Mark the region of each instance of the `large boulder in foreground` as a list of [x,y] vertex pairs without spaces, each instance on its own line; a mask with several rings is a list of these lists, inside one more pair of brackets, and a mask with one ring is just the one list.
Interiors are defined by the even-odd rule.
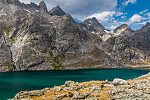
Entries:
[[115,78],[112,83],[114,85],[128,85],[128,82],[125,80],[117,78]]

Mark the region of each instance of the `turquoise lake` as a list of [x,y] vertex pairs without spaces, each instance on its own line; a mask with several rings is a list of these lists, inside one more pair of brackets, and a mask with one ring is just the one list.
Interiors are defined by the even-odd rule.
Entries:
[[31,72],[33,71],[18,72],[0,73],[0,100],[7,100],[8,98],[12,98],[17,93],[20,91],[27,90],[33,90],[40,89],[48,87],[52,87],[56,85],[59,85],[64,84],[65,81],[70,80],[76,81],[79,82],[94,80],[106,80],[106,79],[111,81],[112,80],[115,78],[130,79],[138,77],[149,72],[148,70],[144,70],[128,69],[89,69],[85,70],[77,70],[73,71],[69,70],[61,71],[45,71]]

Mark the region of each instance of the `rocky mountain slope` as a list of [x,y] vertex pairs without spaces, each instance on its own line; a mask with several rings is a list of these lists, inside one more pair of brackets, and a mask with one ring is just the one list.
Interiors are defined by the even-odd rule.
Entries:
[[0,71],[10,71],[33,70],[41,70],[64,69],[74,69],[88,67],[107,67],[118,66],[119,64],[102,50],[100,49],[100,45],[102,41],[100,37],[95,34],[93,34],[89,31],[81,26],[81,24],[75,22],[71,15],[66,13],[58,6],[54,8],[50,11],[47,11],[47,7],[43,1],[37,5],[33,3],[27,4],[22,3],[17,0],[0,0],[0,37],[1,41],[0,48]]
[[115,78],[112,82],[110,81],[94,81],[78,83],[79,82],[69,81],[65,82],[65,84],[60,86],[56,86],[52,88],[46,88],[41,90],[33,91],[23,91],[18,93],[14,98],[14,100],[30,99],[35,100],[42,100],[40,99],[49,100],[149,100],[150,94],[150,72],[149,74],[141,76],[141,77],[131,80],[126,80]]
[[75,22],[71,15],[70,15],[65,12],[58,6],[49,11],[48,10],[43,0],[38,5],[34,3],[28,4],[24,4],[17,0],[0,0],[0,62],[0,71],[11,71],[34,70],[49,70],[68,69],[91,68],[99,68],[120,67],[130,65],[132,66],[142,64],[149,65],[149,42],[150,26],[148,22],[142,29],[135,32],[131,29],[128,25],[124,24],[114,30],[114,33],[107,33],[107,29],[106,29],[98,22],[96,18],[87,19],[81,23]]
[[111,34],[108,33],[104,30],[108,30],[103,27],[105,26],[102,26],[102,23],[101,25],[95,17],[92,18],[87,19],[81,23],[81,25],[83,28],[83,29],[87,30],[93,34],[95,34],[100,37],[103,41],[105,41],[112,36],[111,35]]
[[114,36],[110,37],[112,38],[107,39],[107,41],[102,43],[102,46],[101,46],[105,52],[110,55],[117,60],[123,64],[126,65],[132,66],[137,65],[141,66],[142,65],[149,65],[149,45],[149,34],[150,36],[149,27],[150,29],[149,24],[148,22],[143,28],[134,32],[128,25],[124,24],[120,26],[114,30]]

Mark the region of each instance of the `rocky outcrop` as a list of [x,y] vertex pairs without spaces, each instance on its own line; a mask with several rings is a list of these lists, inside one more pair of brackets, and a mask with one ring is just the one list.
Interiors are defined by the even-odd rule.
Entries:
[[48,10],[46,5],[44,1],[42,1],[39,3],[39,7],[41,12],[44,12],[48,13]]
[[148,100],[149,100],[150,95],[149,92],[150,94],[149,87],[150,80],[149,77],[150,79],[150,74],[146,74],[148,75],[145,75],[136,79],[131,80],[127,81],[130,83],[126,85],[122,85],[114,86],[111,91],[111,92],[113,95],[113,97],[112,98],[116,100],[124,99],[127,100],[127,99],[130,100],[134,100],[132,99],[137,100],[141,99]]
[[133,34],[131,33],[135,32],[126,24],[122,24],[122,25],[118,27],[115,29],[114,30],[114,36],[123,35],[129,35],[129,36]]
[[35,91],[26,91],[18,93],[14,98],[14,100],[27,99],[32,99],[34,100],[34,98],[43,99],[44,97],[44,100],[60,100],[65,99],[69,100],[71,99],[75,100],[79,99],[90,100],[141,100],[139,99],[145,100],[149,100],[150,94],[150,74],[148,74],[138,78],[130,80],[116,79],[115,78],[113,82],[105,81],[94,81],[78,83],[79,82],[67,81],[64,85],[58,86],[53,87],[55,88],[46,88],[41,90]]
[[86,27],[89,31],[99,32],[105,30],[104,26],[101,25],[95,17],[87,19],[85,21],[81,23],[82,25]]
[[[65,85],[57,86],[57,89],[59,86],[60,90],[56,89],[56,87],[52,88],[47,88],[42,90],[34,91],[23,91],[17,94],[14,98],[14,100],[27,99],[32,99],[34,100],[34,97],[40,99],[44,98],[44,100],[61,100],[65,99],[70,100],[70,99],[75,100],[81,99],[86,100],[94,100],[109,99],[111,98],[111,94],[108,92],[111,88],[113,86],[108,84],[110,83],[106,81],[93,81],[89,82],[79,83],[75,82],[71,82],[72,85],[67,85],[67,86]],[[104,86],[107,85],[107,87]],[[66,83],[68,83],[67,81]]]

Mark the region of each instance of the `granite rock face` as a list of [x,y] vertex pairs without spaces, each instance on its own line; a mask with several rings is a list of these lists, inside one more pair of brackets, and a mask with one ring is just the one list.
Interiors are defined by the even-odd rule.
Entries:
[[0,67],[1,65],[0,70],[4,72],[7,71],[11,71],[15,68],[12,67],[14,67],[12,57],[12,51],[11,53],[10,47],[7,43],[5,38],[1,32],[0,33]]
[[93,34],[89,31],[84,29],[80,24],[75,22],[73,18],[68,14],[61,10],[61,8],[57,6],[51,11],[51,14],[47,13],[47,7],[43,1],[38,5],[33,3],[29,4],[23,4],[18,1],[18,4],[12,2],[8,3],[3,2],[0,6],[0,25],[2,44],[6,46],[2,50],[3,54],[0,55],[1,61],[0,65],[5,68],[5,62],[9,62],[9,66],[15,71],[30,70],[41,70],[64,69],[73,69],[84,68],[93,66],[94,67],[106,67],[119,66],[119,64],[102,50],[100,49],[100,45],[102,41],[97,35]]
[[148,36],[150,33],[149,34],[149,29],[148,25],[144,26],[143,28],[139,30],[134,32],[128,25],[124,24],[114,30],[114,35],[110,38],[107,41],[103,42],[101,46],[106,53],[111,55],[112,57],[120,62],[125,65],[131,65],[131,66],[136,65],[147,64],[148,66],[149,59],[149,55],[147,50],[149,50],[148,43],[149,45],[149,40]]

